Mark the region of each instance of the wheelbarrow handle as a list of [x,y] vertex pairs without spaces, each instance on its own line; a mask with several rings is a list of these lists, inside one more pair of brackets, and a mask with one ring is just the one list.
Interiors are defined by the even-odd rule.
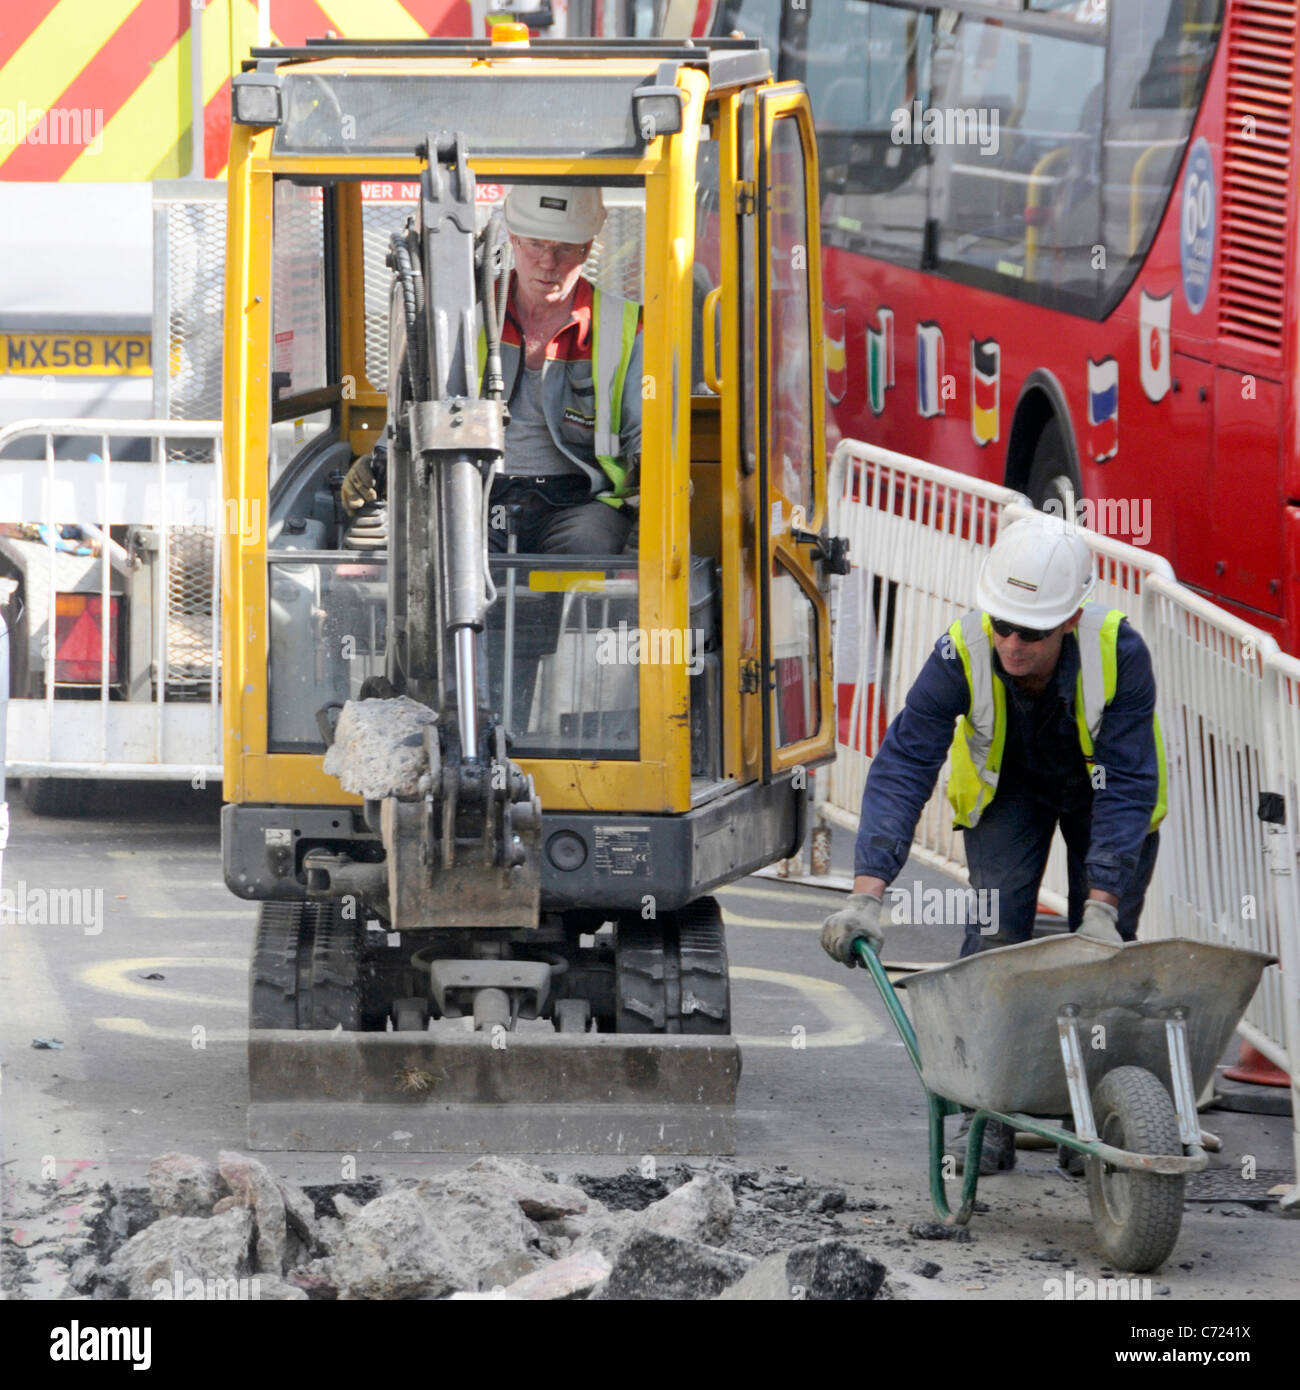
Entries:
[[972,1213],[979,1172],[978,1158],[969,1162],[969,1155],[979,1155],[986,1118],[985,1111],[977,1112],[974,1118],[959,1208],[954,1213],[948,1204],[942,1168],[944,1117],[961,1109],[956,1104],[930,1090],[921,1072],[919,1049],[914,1029],[902,1006],[900,998],[874,948],[866,938],[857,938],[852,945],[858,959],[868,971],[903,1042],[925,1092],[927,1103],[929,1139],[929,1180],[932,1203],[938,1216],[947,1224],[967,1224]]
[[914,1029],[901,1003],[900,998],[874,948],[867,938],[859,937],[852,942],[852,947],[862,965],[867,969],[903,1042],[919,1078],[922,1082],[919,1049]]

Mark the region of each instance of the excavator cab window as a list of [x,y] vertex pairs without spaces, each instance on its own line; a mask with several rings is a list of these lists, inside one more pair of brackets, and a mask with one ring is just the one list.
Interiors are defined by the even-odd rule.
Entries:
[[[415,186],[400,180],[379,180],[361,186],[360,297],[341,297],[339,278],[328,273],[341,256],[334,189],[277,181],[272,255],[273,333],[271,484],[275,492],[270,533],[269,745],[272,751],[323,751],[334,711],[385,670],[386,529],[350,524],[329,488],[374,438],[351,445],[339,438],[339,404],[354,394],[348,373],[330,370],[339,336],[349,337],[348,311],[363,310],[364,383],[389,382],[389,243],[413,215]],[[707,601],[687,632],[642,628],[635,549],[615,555],[564,556],[530,553],[519,547],[517,507],[499,506],[488,523],[508,532],[505,553],[492,555],[489,568],[493,594],[481,639],[488,675],[479,697],[503,726],[515,756],[635,759],[639,756],[638,664],[645,661],[684,662],[694,678],[703,668],[705,635],[718,625]],[[602,188],[607,213],[581,274],[598,291],[640,305],[644,295],[645,188],[624,186]],[[500,214],[511,184],[487,182],[478,187],[477,224],[481,240],[490,218]],[[700,574],[692,592],[716,599],[708,575]]]

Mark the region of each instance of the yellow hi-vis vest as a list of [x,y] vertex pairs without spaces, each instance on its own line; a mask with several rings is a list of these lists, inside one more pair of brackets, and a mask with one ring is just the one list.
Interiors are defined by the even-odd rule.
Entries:
[[[591,344],[595,415],[593,441],[594,460],[609,479],[613,491],[600,495],[599,499],[619,508],[627,492],[627,465],[622,460],[621,430],[623,400],[628,369],[636,340],[640,313],[640,305],[592,286]],[[481,325],[478,337],[478,371],[480,392],[487,353],[486,331]],[[511,353],[522,355],[520,347],[503,343],[501,347],[504,370]],[[573,452],[557,439],[556,444],[566,453]]]
[[[970,711],[958,723],[951,750],[947,793],[958,826],[973,828],[996,793],[1002,764],[1007,724],[1005,688],[992,666],[992,625],[988,615],[975,610],[952,624],[947,632],[961,660],[971,697]],[[1080,744],[1090,776],[1094,770],[1094,741],[1105,711],[1115,695],[1117,680],[1117,646],[1119,622],[1126,616],[1118,609],[1106,610],[1098,604],[1087,603],[1075,630],[1081,657],[1075,707]],[[1152,717],[1158,772],[1157,802],[1148,829],[1153,832],[1164,818],[1167,807],[1166,762],[1158,718]]]

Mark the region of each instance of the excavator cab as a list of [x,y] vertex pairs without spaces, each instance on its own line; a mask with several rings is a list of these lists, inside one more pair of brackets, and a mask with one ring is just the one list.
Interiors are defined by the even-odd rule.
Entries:
[[[518,41],[319,42],[254,51],[233,83],[225,331],[225,481],[228,513],[256,520],[223,538],[224,874],[233,893],[261,904],[250,979],[250,1143],[259,1148],[665,1152],[728,1152],[739,1068],[717,887],[793,852],[803,839],[808,770],[834,756],[827,576],[846,567],[842,543],[827,534],[816,153],[808,99],[800,84],[773,82],[768,54],[751,41]],[[623,458],[608,500],[636,520],[618,554],[531,553],[518,517],[492,501],[512,422],[494,358],[510,261],[499,209],[512,187],[599,186],[607,212],[583,270],[603,332],[638,335],[612,428],[639,410],[639,461]],[[360,457],[385,459],[383,496],[354,514],[340,500],[343,478]],[[613,388],[593,364],[592,395]]]

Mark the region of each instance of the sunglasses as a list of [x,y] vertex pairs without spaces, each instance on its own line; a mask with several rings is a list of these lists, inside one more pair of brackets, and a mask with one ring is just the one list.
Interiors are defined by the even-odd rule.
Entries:
[[1055,629],[1042,630],[1023,627],[998,619],[991,619],[991,624],[997,635],[1005,638],[1016,634],[1024,643],[1036,643],[1045,640]]

